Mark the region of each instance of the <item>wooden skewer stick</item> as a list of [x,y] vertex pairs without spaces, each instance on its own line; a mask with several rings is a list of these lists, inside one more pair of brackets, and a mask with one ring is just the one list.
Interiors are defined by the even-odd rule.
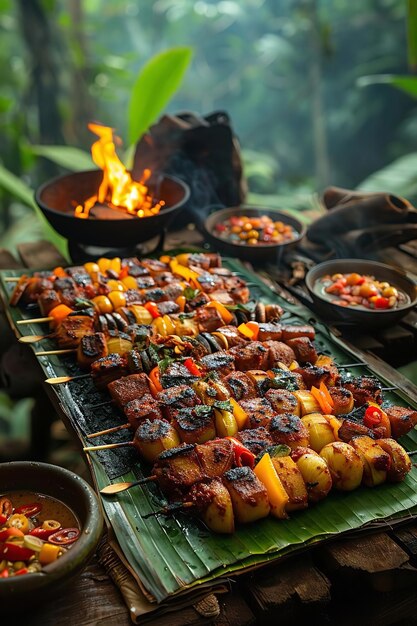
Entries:
[[50,385],[67,383],[75,380],[84,379],[92,376],[89,372],[88,374],[73,376],[65,376],[46,379],[44,382],[50,384]]
[[18,341],[25,344],[35,343],[37,342],[51,337],[51,335],[27,335],[20,337]]
[[383,387],[382,386],[381,391],[389,391],[396,390],[399,388],[396,386],[393,386],[389,387]]
[[90,434],[86,437],[90,439],[93,438],[107,434],[109,434],[120,431],[121,430],[131,428],[131,423],[127,423],[125,424],[110,428]]
[[109,485],[100,490],[100,493],[106,495],[110,495],[118,493],[139,485],[147,484],[148,483],[157,480],[157,476],[153,475],[146,478],[144,478],[134,482],[124,482],[112,484]]
[[90,410],[94,410],[101,407],[109,405],[114,403],[114,400],[111,399],[94,405],[88,405],[88,409]]
[[17,320],[16,324],[21,325],[35,323],[40,323],[53,321],[55,319],[52,317],[41,317],[39,318],[35,318],[27,319]]
[[57,355],[73,353],[77,351],[76,349],[56,349],[58,350],[39,351],[34,353],[36,357],[37,356],[42,356]]
[[106,449],[110,449],[126,447],[130,447],[134,445],[132,441],[128,441],[126,442],[100,445],[96,446],[89,446],[83,447],[83,451],[87,452],[88,451],[93,451]]
[[179,503],[174,503],[170,505],[165,506],[158,510],[147,514],[142,516],[143,519],[160,515],[169,515],[178,511],[185,509],[191,508],[196,506],[194,502],[181,502]]
[[363,363],[359,362],[360,363],[351,363],[349,364],[337,365],[338,368],[343,369],[352,368],[361,366],[365,366],[367,364]]

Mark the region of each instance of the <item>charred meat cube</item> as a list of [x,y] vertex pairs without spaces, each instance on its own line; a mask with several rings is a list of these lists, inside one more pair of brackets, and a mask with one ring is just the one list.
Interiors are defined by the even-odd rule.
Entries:
[[139,263],[141,262],[135,257],[126,258],[122,259],[122,267],[128,267],[129,271],[129,275],[135,277],[149,275],[149,271]]
[[214,422],[213,411],[211,407],[201,405],[196,407],[181,408],[176,413],[172,421],[173,426],[178,433],[181,440],[186,443],[191,443],[202,444],[217,437]]
[[260,426],[268,427],[270,420],[277,414],[274,410],[269,402],[264,398],[256,398],[239,401],[240,407],[244,410],[248,417],[249,428],[256,428]]
[[176,302],[169,300],[158,303],[158,310],[161,316],[164,315],[168,315],[177,313],[181,310],[179,306]]
[[59,296],[61,303],[73,309],[79,296],[79,292],[76,290],[68,289],[64,289],[66,290],[59,291]]
[[131,349],[127,354],[127,361],[130,374],[131,373],[143,373],[143,365],[140,353],[140,351],[136,349]]
[[112,353],[106,357],[94,361],[91,366],[91,372],[94,383],[98,390],[105,389],[109,383],[128,374],[127,361],[126,357],[116,353]]
[[178,283],[178,278],[170,271],[165,271],[155,275],[155,282],[158,286],[163,287],[172,283]]
[[229,390],[234,399],[238,401],[244,399],[255,398],[257,394],[254,382],[250,378],[245,372],[234,371],[224,377],[223,381]]
[[269,432],[266,428],[261,426],[261,427],[243,430],[237,433],[234,437],[239,441],[254,454],[257,455],[264,450],[273,443],[271,436]]
[[290,413],[284,413],[273,418],[269,424],[269,432],[272,439],[275,444],[280,444],[289,446],[292,450],[298,446],[309,447],[309,432],[306,426],[298,416]]
[[212,307],[202,307],[197,309],[196,309],[195,313],[199,331],[200,333],[205,332],[209,333],[215,331],[223,325],[223,320],[220,314],[216,308]]
[[251,522],[267,516],[270,511],[270,506],[267,492],[265,487],[249,467],[239,467],[230,470],[224,474],[224,482],[231,496],[236,521],[243,523]]
[[229,354],[225,351],[218,351],[218,352],[211,354],[205,356],[200,359],[200,364],[207,372],[213,371],[217,371],[223,375],[227,374],[234,370],[234,359],[233,355]]
[[285,389],[269,389],[265,395],[265,398],[270,404],[276,413],[281,414],[289,413],[292,414],[299,414],[300,410],[298,401],[296,397],[292,392]]
[[308,390],[313,386],[319,387],[321,382],[328,385],[331,380],[331,374],[327,369],[313,365],[307,365],[303,367],[297,368],[292,371],[301,375],[306,386]]
[[182,385],[191,385],[198,377],[191,374],[187,367],[182,363],[178,361],[175,361],[171,364],[170,364],[160,378],[162,386],[165,389],[171,387]]
[[133,400],[142,398],[146,394],[150,394],[149,380],[146,374],[142,373],[137,374],[132,374],[113,381],[108,386],[109,393],[118,406],[122,408],[129,402]]
[[286,342],[289,347],[294,351],[296,359],[300,364],[309,363],[314,364],[316,361],[318,356],[314,345],[311,340],[307,337],[300,337],[298,338],[290,339]]
[[210,298],[211,300],[219,302],[224,305],[229,306],[234,305],[235,302],[231,294],[225,289],[217,289],[217,290],[210,292]]
[[156,398],[157,402],[161,405],[162,410],[168,420],[173,418],[179,409],[187,407],[193,407],[200,404],[200,401],[192,387],[187,385],[181,385],[175,386],[163,390],[157,393]]
[[149,301],[158,303],[168,299],[167,298],[165,292],[162,288],[158,287],[153,287],[155,288],[147,289],[143,292],[145,299],[145,301]]
[[198,282],[205,293],[210,293],[219,289],[222,289],[224,284],[223,278],[219,276],[212,274],[208,272],[204,272],[198,276]]
[[271,368],[274,375],[270,382],[270,389],[284,389],[288,391],[293,391],[306,388],[302,376],[292,371],[276,368]]
[[[137,285],[137,289],[142,290],[147,290],[156,287],[156,283],[153,277],[148,275],[149,276],[145,276],[137,277],[136,279]],[[146,291],[145,294],[146,296]]]
[[83,337],[94,333],[94,319],[88,316],[82,315],[76,315],[72,316],[69,316],[61,321],[54,331],[54,336],[60,348],[76,348]]
[[48,316],[50,311],[55,307],[59,305],[61,302],[59,295],[54,289],[49,289],[42,292],[39,296],[38,301],[38,305],[43,316]]
[[329,392],[332,398],[334,405],[332,410],[332,414],[337,415],[335,416],[349,413],[353,410],[354,406],[354,401],[353,394],[347,389],[343,387],[329,387]]
[[137,304],[143,304],[146,300],[146,299],[142,292],[136,289],[129,289],[124,293],[126,300],[126,305]]
[[256,370],[254,369],[263,370],[268,369],[268,360],[269,352],[267,347],[263,344],[257,341],[253,341],[244,345],[231,348],[228,352],[235,357],[235,366],[239,371]]
[[47,278],[39,277],[33,277],[28,279],[26,286],[21,296],[20,303],[21,305],[25,305],[29,304],[36,303],[40,294],[45,290],[53,289],[54,283]]
[[353,419],[351,420],[344,416],[341,426],[338,431],[338,438],[342,441],[348,443],[355,437],[361,436],[365,435],[373,438],[376,436],[372,429],[368,428],[363,424]]
[[135,431],[143,421],[147,419],[151,421],[158,419],[163,419],[162,412],[157,401],[149,394],[145,393],[141,398],[129,401],[123,408],[124,413],[128,421]]
[[258,340],[262,342],[267,340],[280,341],[282,337],[282,327],[280,323],[273,323],[259,323],[259,329]]
[[76,289],[76,285],[74,281],[71,277],[63,277],[61,278],[57,278],[54,283],[54,289],[57,291],[62,291],[60,292],[67,290],[75,291]]
[[108,352],[107,344],[105,334],[98,332],[90,335],[86,335],[82,337],[77,350],[77,361],[81,369],[88,369],[95,360],[107,356]]
[[153,467],[152,474],[156,476],[159,484],[163,492],[169,494],[173,497],[177,497],[189,490],[192,485],[205,479],[207,476],[203,470],[193,444],[184,444],[166,451],[159,455],[158,459]]
[[164,287],[164,291],[166,295],[166,299],[168,300],[175,301],[183,292],[183,286],[178,282],[172,282],[172,283]]
[[369,402],[375,402],[382,405],[382,387],[380,382],[376,378],[364,376],[354,378],[347,378],[343,383],[344,387],[352,392],[356,406],[361,406]]
[[265,369],[277,367],[281,364],[288,366],[295,360],[295,354],[291,347],[282,342],[269,340],[270,341],[264,341],[262,345],[268,349],[268,357],[267,361],[268,365]]
[[92,285],[92,280],[90,276],[87,272],[81,273],[83,272],[73,273],[72,276],[74,282],[78,288],[82,290],[89,285]]
[[244,304],[248,302],[250,298],[250,292],[247,286],[245,281],[235,275],[233,275],[224,279],[224,288],[230,295],[234,302]]
[[152,275],[157,274],[163,272],[169,271],[169,267],[167,264],[160,261],[156,259],[149,258],[145,258],[141,260],[142,266],[146,268]]
[[200,462],[200,465],[205,475],[210,478],[221,476],[227,471],[232,468],[234,461],[233,443],[228,439],[215,439],[203,445],[197,445],[195,451]]
[[203,292],[198,292],[194,297],[188,300],[187,301],[185,305],[185,311],[188,312],[192,311],[197,308],[202,307],[209,302],[210,302],[210,299],[208,295]]
[[307,337],[312,340],[315,338],[315,330],[312,326],[308,325],[282,325],[282,340],[286,342],[288,340],[301,337]]
[[407,408],[394,405],[383,409],[388,416],[391,426],[392,432],[392,436],[396,439],[406,434],[416,426],[417,422],[417,411],[411,408]]
[[218,331],[222,336],[226,338],[229,348],[237,346],[246,345],[249,343],[247,339],[240,334],[236,326],[226,325],[228,326],[222,326]]

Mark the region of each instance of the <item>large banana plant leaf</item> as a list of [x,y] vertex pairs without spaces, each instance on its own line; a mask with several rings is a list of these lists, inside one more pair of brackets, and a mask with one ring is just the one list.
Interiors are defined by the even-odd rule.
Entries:
[[[204,584],[209,585],[253,567],[307,549],[314,544],[349,533],[355,533],[363,529],[393,524],[397,519],[409,518],[417,513],[417,468],[413,469],[402,483],[394,485],[385,484],[373,489],[362,487],[351,493],[332,493],[323,501],[305,510],[292,514],[288,520],[277,520],[271,517],[252,524],[240,526],[232,536],[222,536],[211,533],[196,519],[184,513],[169,517],[157,516],[146,518],[147,514],[159,510],[166,502],[155,485],[138,487],[109,498],[103,496],[102,503],[109,524],[117,540],[117,548],[141,587],[154,602],[161,603],[179,598]],[[95,428],[89,421],[85,405],[97,401],[94,394],[98,395],[90,381],[83,381],[88,387],[88,400],[81,391],[81,382],[54,387],[54,397],[63,410],[63,416],[75,431],[84,446],[92,443],[85,436]],[[268,303],[278,302],[286,310],[285,321],[304,323],[312,318],[312,312],[302,306],[290,305],[274,294],[254,275],[246,271],[238,261],[225,258],[224,265],[239,273],[253,285],[252,292],[254,297]],[[120,450],[91,453],[89,460],[95,484],[99,490],[110,482],[131,481],[146,475],[149,469],[137,461],[120,476],[109,478],[109,462],[116,461]],[[358,360],[356,354],[330,333],[324,324],[316,322],[316,343],[320,352],[331,354],[339,365]],[[38,357],[46,377],[78,373],[69,356]],[[401,389],[384,393],[388,401],[417,407],[417,401],[408,397]],[[4,281],[4,276],[18,274],[12,270],[0,273],[2,297],[6,302],[11,284]],[[413,431],[400,441],[408,450],[417,448],[417,432]],[[7,315],[19,335],[15,321],[23,316],[20,310],[7,307]],[[373,373],[371,368],[365,364],[355,369],[355,375]],[[41,325],[34,324],[27,327],[26,333],[42,334]],[[102,428],[115,424],[114,414],[109,422],[103,421]],[[384,385],[390,385],[390,379],[379,376]]]

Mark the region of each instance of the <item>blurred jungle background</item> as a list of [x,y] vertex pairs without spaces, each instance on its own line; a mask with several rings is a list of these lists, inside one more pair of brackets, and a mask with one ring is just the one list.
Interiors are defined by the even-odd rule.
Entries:
[[[417,55],[416,0],[363,0],[357,3],[346,0],[157,0],[143,3],[125,0],[0,0],[0,136],[0,246],[13,250],[17,243],[33,239],[41,230],[32,197],[35,188],[50,177],[68,170],[85,169],[90,163],[88,153],[93,138],[86,125],[93,120],[114,127],[127,149],[149,125],[165,112],[192,111],[202,115],[218,110],[227,110],[241,146],[251,201],[256,201],[299,212],[317,207],[319,194],[328,184],[371,190],[387,190],[417,201],[417,78],[413,77]],[[27,425],[32,399],[12,399],[0,391],[0,434],[18,440]],[[13,427],[8,418],[13,413]]]

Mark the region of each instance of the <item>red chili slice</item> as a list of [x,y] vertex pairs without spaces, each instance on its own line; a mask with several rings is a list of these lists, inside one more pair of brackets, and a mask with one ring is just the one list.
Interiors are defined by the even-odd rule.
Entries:
[[20,506],[14,510],[14,513],[19,514],[25,515],[27,517],[33,517],[37,515],[42,509],[42,504],[38,503],[31,503],[29,504]]
[[185,367],[188,369],[191,374],[200,377],[202,376],[202,373],[199,368],[193,360],[192,358],[187,358],[184,362]]
[[366,410],[364,415],[363,422],[366,427],[371,428],[380,424],[382,420],[383,414],[381,410],[377,407],[369,406]]
[[27,561],[35,554],[34,551],[24,547],[19,546],[15,544],[7,542],[7,543],[0,544],[0,558],[5,559],[9,561]]
[[51,535],[57,532],[57,530],[55,529],[46,529],[38,527],[33,529],[28,533],[28,534],[39,538],[43,540],[48,540]]
[[48,541],[55,545],[66,545],[74,543],[78,538],[81,532],[76,528],[66,528],[58,531],[49,536]]

